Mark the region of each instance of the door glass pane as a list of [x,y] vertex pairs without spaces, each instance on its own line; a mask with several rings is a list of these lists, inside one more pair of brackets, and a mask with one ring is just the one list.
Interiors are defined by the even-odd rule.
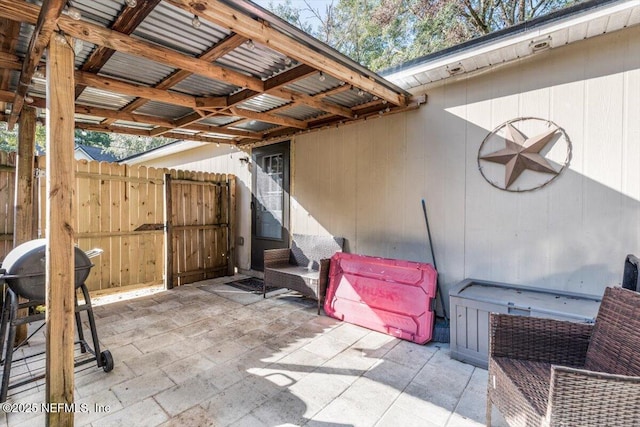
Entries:
[[256,233],[257,237],[278,239],[282,238],[283,209],[284,201],[283,181],[284,177],[284,160],[282,154],[275,154],[262,157],[258,164],[257,179],[257,188],[258,210],[256,229]]

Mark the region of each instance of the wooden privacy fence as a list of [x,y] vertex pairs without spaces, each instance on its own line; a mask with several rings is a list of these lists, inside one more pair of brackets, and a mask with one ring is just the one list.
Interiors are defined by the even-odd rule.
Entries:
[[[231,175],[192,172],[78,160],[75,165],[74,226],[76,242],[82,250],[100,248],[105,252],[91,261],[95,264],[87,281],[88,290],[100,290],[133,285],[149,285],[162,284],[166,276],[169,287],[234,273],[233,245],[235,205],[235,177]],[[0,222],[0,260],[12,249],[14,190],[14,155],[0,152],[0,200],[3,218]],[[38,235],[44,238],[46,199],[46,160],[40,156],[37,161],[39,200],[34,201],[38,206]],[[169,250],[165,247],[167,241],[172,241]]]
[[4,259],[6,255],[13,247],[14,210],[15,198],[14,194],[15,188],[15,153],[7,153],[0,150],[0,260]]

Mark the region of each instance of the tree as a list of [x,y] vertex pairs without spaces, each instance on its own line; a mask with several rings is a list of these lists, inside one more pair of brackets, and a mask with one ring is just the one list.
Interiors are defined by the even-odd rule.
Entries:
[[[375,71],[390,67],[427,54],[534,18],[573,4],[579,0],[338,0],[327,5],[324,13],[313,8],[310,0],[305,0],[305,7],[295,8],[289,0],[276,5],[270,3],[269,8],[281,17],[360,63]],[[303,12],[310,15],[310,19],[302,20]]]
[[79,144],[96,147],[108,148],[111,144],[111,138],[109,134],[102,132],[95,132],[76,129],[75,132],[75,142]]
[[[18,139],[19,126],[16,125],[13,131],[8,131],[7,124],[6,122],[0,122],[0,151],[4,151],[8,152],[17,151]],[[36,131],[35,136],[36,147],[42,151],[44,151],[46,143],[46,131],[45,127],[39,124],[36,124]]]
[[109,134],[111,142],[110,146],[103,151],[111,153],[120,159],[158,147],[174,141],[173,139],[161,137],[151,137],[133,136],[121,134]]

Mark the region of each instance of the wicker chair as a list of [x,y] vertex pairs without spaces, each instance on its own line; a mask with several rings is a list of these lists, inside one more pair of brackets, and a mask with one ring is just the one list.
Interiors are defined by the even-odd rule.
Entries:
[[343,238],[327,236],[318,236],[294,234],[291,248],[264,250],[264,279],[263,296],[266,297],[266,287],[285,288],[297,291],[318,301],[318,315],[322,306],[327,286],[330,262],[330,258],[337,252],[341,252],[344,242]]
[[640,294],[621,288],[607,288],[594,325],[544,319],[491,313],[490,321],[489,381],[487,399],[487,425],[491,426],[491,406],[495,405],[511,426],[640,426]]

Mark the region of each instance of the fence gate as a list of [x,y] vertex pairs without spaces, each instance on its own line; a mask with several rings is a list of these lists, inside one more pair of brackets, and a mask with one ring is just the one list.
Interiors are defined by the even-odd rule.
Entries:
[[177,171],[177,173],[165,175],[165,201],[167,242],[171,242],[167,247],[165,267],[168,288],[201,280],[233,274],[234,229],[235,179],[223,174],[194,173]]

